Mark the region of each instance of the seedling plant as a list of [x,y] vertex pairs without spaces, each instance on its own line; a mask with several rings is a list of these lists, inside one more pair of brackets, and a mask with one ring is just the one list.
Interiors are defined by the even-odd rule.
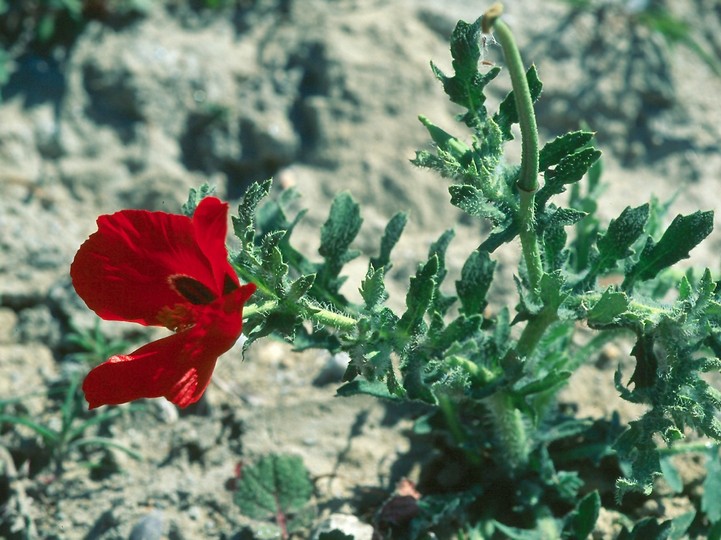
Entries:
[[[0,401],[0,425],[22,426],[41,439],[39,451],[32,462],[26,464],[31,475],[42,473],[47,467],[52,476],[58,478],[65,472],[68,461],[77,458],[74,452],[85,449],[104,450],[114,449],[122,452],[134,459],[141,459],[141,454],[107,436],[95,435],[98,426],[110,424],[116,418],[125,412],[121,409],[115,408],[88,414],[79,388],[81,376],[75,373],[59,383],[56,388],[48,392],[48,398],[55,394],[60,396],[61,404],[57,414],[49,416],[46,420],[41,420],[23,412],[23,403],[27,400],[43,396],[28,396]],[[88,466],[93,467],[97,465],[87,461]]]

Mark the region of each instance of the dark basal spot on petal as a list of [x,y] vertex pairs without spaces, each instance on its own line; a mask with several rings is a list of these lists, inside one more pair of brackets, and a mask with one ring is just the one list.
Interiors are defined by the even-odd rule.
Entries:
[[227,273],[224,281],[223,294],[225,296],[240,288]]
[[216,297],[213,292],[200,282],[193,278],[181,275],[175,275],[169,277],[169,282],[176,292],[195,305],[202,305],[209,304],[214,301]]

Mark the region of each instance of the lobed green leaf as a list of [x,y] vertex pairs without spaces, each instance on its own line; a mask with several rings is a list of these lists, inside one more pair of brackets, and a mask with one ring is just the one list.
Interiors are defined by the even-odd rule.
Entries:
[[576,131],[564,134],[545,144],[539,153],[539,170],[544,171],[550,167],[558,164],[562,158],[575,153],[590,143],[594,136],[594,133],[589,131]]
[[256,217],[256,211],[261,200],[268,196],[273,181],[269,179],[262,182],[256,182],[250,185],[246,191],[239,205],[238,212],[238,216],[232,218],[232,222],[234,233],[242,242],[243,250],[249,249],[254,245]]
[[373,310],[381,306],[388,299],[388,294],[385,287],[384,280],[385,274],[383,265],[377,269],[371,264],[361,285],[360,290],[361,295],[365,302],[367,310]]
[[316,286],[319,290],[319,294],[337,295],[339,290],[345,279],[339,277],[340,271],[345,264],[360,254],[357,250],[350,250],[349,246],[358,234],[362,223],[359,206],[348,193],[340,193],[333,201],[328,219],[321,228],[321,244],[318,251],[325,259],[324,263],[318,270]]
[[188,201],[182,204],[181,209],[182,213],[188,217],[192,217],[198,205],[203,198],[214,194],[215,188],[204,182],[198,189],[192,188],[189,191]]
[[383,267],[389,267],[390,263],[390,253],[397,243],[408,221],[408,214],[404,212],[397,212],[391,219],[386,226],[381,241],[379,257],[371,258],[370,264],[375,268],[379,269]]
[[408,292],[406,298],[406,303],[407,309],[401,318],[398,324],[399,330],[407,336],[412,336],[420,332],[423,327],[423,320],[426,313],[432,304],[434,298],[436,287],[436,278],[439,268],[439,262],[438,257],[434,255],[424,264],[420,266],[415,276],[411,278]]
[[711,233],[713,226],[713,211],[698,211],[687,216],[679,215],[674,219],[657,244],[649,237],[638,261],[626,274],[622,287],[626,290],[630,289],[637,280],[642,281],[652,279],[662,270],[689,256],[690,251]]
[[452,64],[455,74],[451,77],[446,76],[435,64],[431,63],[432,70],[438,79],[442,82],[445,92],[453,102],[467,109],[468,113],[462,115],[462,120],[470,127],[477,126],[485,121],[487,113],[484,105],[486,98],[483,92],[485,86],[499,74],[501,68],[495,67],[491,68],[486,74],[479,74],[478,67],[482,55],[481,44],[481,18],[470,24],[463,21],[458,22],[451,36],[451,54],[453,59]]
[[288,289],[288,291],[283,300],[288,303],[293,304],[297,303],[309,292],[313,285],[316,277],[314,273],[307,275],[301,276],[291,283]]
[[596,302],[587,314],[587,318],[589,325],[602,326],[612,324],[616,318],[628,310],[630,301],[626,294],[609,287],[604,292],[598,302]]
[[565,192],[565,186],[577,182],[587,173],[590,168],[601,156],[601,152],[593,148],[585,148],[575,153],[562,157],[557,165],[552,169],[546,169],[544,173],[545,183],[543,187],[538,191],[537,198],[537,205],[542,208],[551,196]]
[[611,221],[605,234],[601,235],[597,242],[598,252],[598,259],[595,265],[595,271],[601,273],[614,267],[618,260],[627,258],[632,255],[630,248],[642,234],[649,215],[649,203],[634,208],[626,207],[618,217]]
[[339,262],[345,263],[348,252],[348,248],[359,232],[362,222],[359,205],[354,201],[350,194],[344,192],[336,196],[332,203],[329,217],[321,229],[321,243],[319,249],[320,254],[334,265]]
[[461,273],[461,279],[455,282],[456,288],[461,305],[460,311],[467,316],[478,314],[482,314],[487,304],[486,297],[493,279],[493,275],[496,265],[496,261],[491,260],[488,252],[475,250],[468,258],[464,264]]
[[509,222],[509,216],[492,201],[485,197],[481,190],[468,184],[456,185],[449,186],[449,191],[451,195],[451,204],[452,204],[472,216],[487,219],[495,225]]

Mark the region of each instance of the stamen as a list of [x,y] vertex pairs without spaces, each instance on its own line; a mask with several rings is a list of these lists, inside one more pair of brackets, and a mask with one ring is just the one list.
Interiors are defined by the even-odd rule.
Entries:
[[180,332],[188,329],[195,325],[195,321],[194,314],[191,308],[185,304],[177,304],[173,307],[165,307],[158,313],[157,318],[160,323],[167,328],[175,332]]

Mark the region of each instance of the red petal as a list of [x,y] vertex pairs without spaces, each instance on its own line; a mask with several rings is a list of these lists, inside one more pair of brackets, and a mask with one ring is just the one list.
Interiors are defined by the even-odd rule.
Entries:
[[230,266],[227,260],[228,256],[226,246],[228,204],[213,197],[205,197],[198,205],[193,216],[193,224],[195,228],[197,241],[212,267],[216,285],[214,290],[223,292],[227,275],[233,280],[235,284],[239,285],[237,276]]
[[119,404],[143,398],[154,398],[163,396],[181,407],[185,407],[197,401],[203,394],[209,382],[217,360],[217,355],[207,354],[193,336],[194,331],[190,330],[148,344],[129,355],[117,355],[90,371],[83,383],[83,390],[90,409],[104,405]]
[[115,356],[91,371],[82,384],[90,409],[106,404],[118,404],[142,398],[164,397],[181,407],[186,407],[200,399],[209,382],[218,357],[231,348],[241,334],[243,305],[255,290],[255,285],[247,284],[208,305],[194,306],[195,326],[172,336],[147,344],[129,355]]
[[162,325],[156,316],[163,308],[187,301],[170,286],[169,278],[173,275],[186,275],[202,283],[220,297],[223,290],[222,281],[226,272],[238,280],[228,263],[225,243],[226,225],[219,225],[227,218],[227,205],[213,198],[206,198],[198,205],[198,223],[185,216],[139,210],[126,210],[98,218],[98,230],[80,248],[71,266],[71,275],[76,291],[91,309],[104,319],[129,321],[149,325]]

